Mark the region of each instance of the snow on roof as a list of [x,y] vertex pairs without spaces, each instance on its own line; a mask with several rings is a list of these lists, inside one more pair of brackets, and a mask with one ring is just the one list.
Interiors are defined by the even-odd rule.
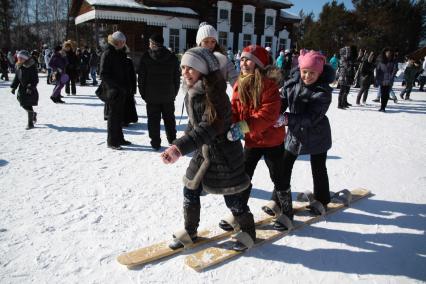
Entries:
[[301,18],[299,16],[286,11],[283,9],[281,9],[280,14],[281,17],[289,19],[301,20]]
[[171,12],[187,14],[198,15],[196,12],[189,8],[177,7],[150,7],[151,10],[158,10]]
[[86,0],[90,5],[94,5],[111,6],[121,7],[138,8],[146,8],[147,6],[141,4],[136,2],[133,0]]
[[276,2],[282,4],[290,5],[293,6],[293,3],[289,1],[283,0],[272,0],[269,2]]
[[145,5],[138,3],[133,0],[86,0],[90,5],[109,6],[118,7],[135,8],[153,10],[164,11],[178,13],[194,15],[199,15],[191,9],[190,8],[176,7],[149,7]]

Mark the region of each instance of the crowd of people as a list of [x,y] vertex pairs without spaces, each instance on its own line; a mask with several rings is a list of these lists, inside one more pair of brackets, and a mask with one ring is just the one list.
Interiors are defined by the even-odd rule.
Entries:
[[[160,123],[163,118],[168,146],[161,154],[162,161],[167,164],[175,163],[181,156],[192,154],[184,179],[183,195],[184,229],[175,233],[170,246],[174,250],[196,242],[201,210],[200,196],[204,192],[223,195],[231,215],[218,222],[221,229],[239,231],[233,250],[241,251],[253,246],[256,236],[254,220],[248,204],[252,186],[251,181],[258,163],[263,156],[274,185],[270,200],[261,209],[275,217],[274,228],[281,231],[291,229],[293,217],[291,182],[292,169],[299,155],[310,154],[313,183],[313,195],[318,204],[310,207],[312,214],[322,214],[330,201],[329,183],[326,164],[327,152],[332,146],[331,129],[327,114],[332,98],[332,86],[337,83],[339,90],[338,109],[349,108],[348,95],[354,85],[359,87],[356,104],[366,103],[369,89],[372,84],[376,85],[381,103],[380,111],[385,111],[398,68],[397,57],[391,49],[385,47],[377,59],[373,52],[357,51],[354,46],[345,46],[327,62],[326,58],[321,52],[312,50],[281,50],[277,59],[272,57],[271,49],[255,45],[249,45],[234,55],[231,49],[225,51],[218,45],[218,33],[214,27],[206,23],[201,23],[196,36],[196,47],[187,50],[179,61],[176,55],[165,47],[162,35],[153,33],[149,39],[149,48],[136,65],[130,57],[125,34],[117,31],[108,36],[108,44],[100,56],[98,50],[86,48],[77,49],[71,40],[55,47],[52,52],[45,46],[40,54],[21,50],[12,55],[13,62],[9,61],[9,55],[1,54],[2,78],[8,80],[8,71],[15,73],[11,88],[28,115],[27,129],[33,128],[38,116],[33,107],[38,105],[38,71],[47,71],[47,83],[55,85],[50,98],[55,103],[64,103],[61,91],[64,86],[66,95],[77,95],[76,84],[86,85],[90,73],[94,87],[98,84],[96,77],[98,72],[101,82],[95,93],[105,103],[104,116],[107,121],[107,146],[117,151],[132,143],[123,136],[123,127],[138,120],[134,96],[138,91],[146,105],[150,143],[153,150],[161,150]],[[420,86],[422,90],[426,79],[425,63],[416,62],[409,58],[404,70],[405,87],[399,97],[408,100],[416,78],[420,75]],[[188,115],[188,125],[182,137],[176,137],[175,98],[179,92],[185,95],[184,101]],[[232,86],[232,98],[226,92],[228,83]]]

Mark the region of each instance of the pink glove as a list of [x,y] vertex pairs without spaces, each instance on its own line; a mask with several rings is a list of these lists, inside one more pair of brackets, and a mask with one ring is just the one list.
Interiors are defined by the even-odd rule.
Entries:
[[166,164],[171,164],[177,161],[180,157],[181,156],[181,152],[180,151],[176,145],[172,145],[172,146],[166,149],[161,155],[162,161]]
[[280,114],[280,116],[279,117],[274,125],[275,128],[278,128],[283,126],[287,126],[288,124],[288,113],[283,113],[285,114]]

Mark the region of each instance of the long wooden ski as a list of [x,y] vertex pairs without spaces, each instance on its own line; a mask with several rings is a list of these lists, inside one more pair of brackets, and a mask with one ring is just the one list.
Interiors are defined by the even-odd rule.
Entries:
[[[197,271],[200,272],[209,267],[222,263],[227,260],[239,256],[245,252],[236,251],[231,249],[236,240],[229,238],[228,240],[213,246],[204,249],[189,255],[185,259],[185,264]],[[256,234],[257,238],[255,242],[254,247],[284,236],[290,233],[289,231],[279,231],[272,229],[274,228],[270,225],[264,225],[256,228]],[[321,220],[324,216],[314,216],[308,213],[308,209],[295,212],[294,221],[294,226],[293,231],[300,229],[310,224]],[[363,198],[372,195],[368,189],[358,188],[350,191],[352,195],[352,203]],[[327,216],[346,207],[343,203],[331,202],[328,206],[326,213]]]
[[[130,268],[142,265],[165,258],[171,256],[176,255],[189,248],[184,248],[173,250],[168,247],[171,240],[167,240],[149,246],[126,252],[118,256],[117,260],[120,264],[125,265]],[[210,242],[221,240],[231,236],[235,232],[228,232],[224,231],[219,228],[209,230],[199,231],[197,240],[194,243],[189,249],[192,249]],[[260,226],[272,222],[273,217],[267,215],[262,213],[262,214],[256,222],[256,226]],[[293,205],[295,211],[303,211],[308,204],[307,202],[299,202],[295,201]]]

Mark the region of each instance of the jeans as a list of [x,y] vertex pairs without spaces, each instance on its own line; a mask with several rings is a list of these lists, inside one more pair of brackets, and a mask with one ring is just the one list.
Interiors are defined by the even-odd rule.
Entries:
[[95,66],[91,67],[90,68],[90,74],[93,81],[92,83],[93,85],[97,85],[98,83],[96,79],[96,75],[97,67]]

